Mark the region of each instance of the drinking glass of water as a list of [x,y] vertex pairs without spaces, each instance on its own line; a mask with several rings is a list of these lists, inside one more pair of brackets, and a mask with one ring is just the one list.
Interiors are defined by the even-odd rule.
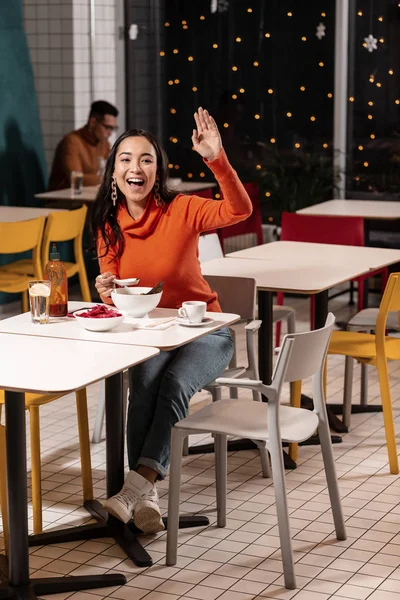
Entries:
[[29,281],[29,294],[30,304],[32,323],[37,324],[46,324],[49,322],[51,283],[52,281],[46,280]]
[[82,193],[83,183],[83,173],[79,171],[72,171],[70,175],[71,187],[71,195],[74,196],[79,195]]

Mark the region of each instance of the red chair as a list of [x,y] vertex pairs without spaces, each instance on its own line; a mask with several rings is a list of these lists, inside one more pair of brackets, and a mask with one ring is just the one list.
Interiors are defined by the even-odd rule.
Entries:
[[224,239],[247,234],[255,234],[257,239],[257,245],[263,244],[262,222],[261,215],[259,193],[259,188],[257,184],[253,183],[245,183],[244,186],[249,196],[253,206],[253,211],[251,216],[245,220],[237,224],[222,228],[217,231],[219,235],[222,247],[224,248]]
[[[291,213],[283,212],[281,226],[281,241],[296,241],[355,246],[364,246],[364,219],[360,217],[326,216]],[[358,283],[358,311],[363,310],[364,290],[364,281],[372,276],[381,275],[381,286],[384,291],[388,277],[388,269],[384,268],[369,273],[353,280]],[[310,319],[311,327],[314,327],[314,296],[311,296]],[[284,294],[280,292],[277,296],[277,304],[281,306],[284,302]],[[276,345],[279,346],[280,334],[280,326],[278,322],[276,332]]]

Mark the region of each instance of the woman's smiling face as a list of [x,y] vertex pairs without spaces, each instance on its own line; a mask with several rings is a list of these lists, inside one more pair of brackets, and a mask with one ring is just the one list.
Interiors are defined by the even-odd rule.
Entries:
[[116,180],[117,186],[128,202],[142,203],[153,189],[157,174],[157,159],[156,152],[153,146],[145,137],[136,136],[127,138],[122,141],[117,149],[113,175]]

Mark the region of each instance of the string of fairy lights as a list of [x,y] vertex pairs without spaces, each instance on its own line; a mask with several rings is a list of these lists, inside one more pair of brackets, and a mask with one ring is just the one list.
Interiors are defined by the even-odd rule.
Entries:
[[[191,108],[201,102],[203,92],[199,83],[199,54],[190,32],[196,29],[196,21],[204,25],[204,43],[209,44],[209,52],[215,52],[215,65],[225,57],[223,68],[231,85],[231,99],[238,102],[246,96],[247,90],[243,83],[243,74],[251,73],[254,80],[263,80],[266,70],[267,58],[272,55],[280,27],[285,30],[289,22],[296,19],[296,3],[285,3],[292,8],[285,8],[279,3],[279,26],[272,27],[263,21],[257,31],[251,29],[251,23],[245,21],[260,12],[260,2],[241,3],[240,10],[236,5],[235,22],[226,19],[222,27],[229,27],[229,54],[224,50],[221,35],[215,35],[215,20],[227,15],[233,8],[234,0],[211,0],[211,4],[205,1],[199,3],[203,12],[189,9],[184,18],[175,14],[164,23],[166,34],[166,47],[159,52],[168,65],[167,96],[169,114],[168,125],[170,132],[169,139],[171,158],[180,154],[173,149],[180,147],[184,142],[176,131],[186,102]],[[296,33],[299,43],[310,46],[311,60],[324,74],[322,81],[331,81],[331,89],[315,89],[314,82],[304,79],[291,94],[293,106],[287,106],[290,101],[282,102],[277,98],[280,92],[278,77],[273,78],[264,86],[259,83],[259,107],[250,114],[248,109],[246,118],[256,124],[260,132],[267,129],[270,134],[263,137],[263,142],[272,147],[285,145],[282,138],[300,112],[300,101],[296,103],[297,93],[307,97],[307,101],[302,103],[308,108],[308,115],[304,109],[301,117],[308,122],[307,130],[321,152],[332,151],[331,132],[318,128],[323,118],[316,110],[322,101],[321,93],[329,103],[329,111],[333,114],[333,55],[334,16],[326,9],[313,12],[306,31]],[[386,79],[395,76],[394,67],[387,68],[386,77],[376,67],[375,55],[386,48],[385,34],[386,18],[379,1],[370,0],[369,10],[357,9],[357,30],[362,36],[362,47],[372,57],[368,81],[370,93],[367,104],[365,131],[372,141],[377,137],[376,114],[377,95],[385,92]],[[206,174],[203,170],[195,173],[192,169],[185,172],[177,160],[169,163],[170,175],[191,179],[195,177],[205,178]],[[293,151],[302,151],[309,140],[303,136],[294,134],[290,144]],[[361,158],[363,169],[369,169],[369,160],[362,160],[365,142],[357,145],[356,163]],[[258,53],[252,55],[249,45],[258,34]],[[354,107],[365,100],[351,95],[348,100]],[[270,127],[271,107],[275,107],[278,116]],[[226,129],[232,126],[228,118],[219,125]],[[395,98],[395,104],[400,106],[400,98]],[[262,168],[260,164],[254,164],[257,171]],[[190,88],[186,85],[189,72]],[[329,2],[331,10],[334,3]],[[175,69],[170,65],[178,65]]]

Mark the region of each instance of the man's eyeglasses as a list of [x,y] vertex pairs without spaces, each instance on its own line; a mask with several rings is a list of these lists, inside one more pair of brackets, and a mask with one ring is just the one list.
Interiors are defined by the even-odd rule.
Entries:
[[104,127],[108,132],[112,133],[118,131],[118,126],[114,126],[106,124],[100,119],[96,119],[98,123]]

